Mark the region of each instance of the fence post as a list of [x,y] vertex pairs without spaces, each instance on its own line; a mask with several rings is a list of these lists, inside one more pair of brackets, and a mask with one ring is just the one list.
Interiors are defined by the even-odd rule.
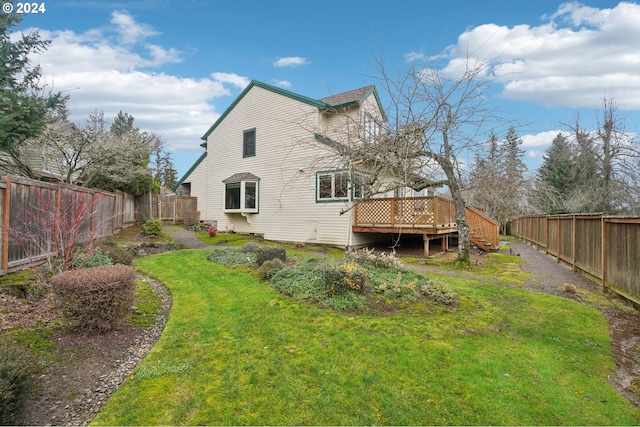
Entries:
[[573,271],[576,271],[576,260],[577,238],[577,225],[576,214],[572,215],[572,258],[571,263],[572,261],[572,267]]
[[2,233],[2,268],[5,275],[8,274],[9,246],[9,233],[10,211],[11,201],[10,203],[11,193],[11,181],[10,176],[6,176],[5,179],[6,184],[3,202]]
[[602,262],[601,260],[602,268],[602,285],[604,290],[608,289],[607,288],[607,274],[608,252],[608,227],[607,222],[604,215],[602,215],[601,222],[602,231],[601,232],[602,244],[601,242],[602,250]]

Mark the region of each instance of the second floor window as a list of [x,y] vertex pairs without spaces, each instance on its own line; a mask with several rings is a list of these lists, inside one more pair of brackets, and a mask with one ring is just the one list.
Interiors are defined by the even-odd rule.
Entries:
[[256,129],[252,129],[244,131],[243,136],[243,157],[251,157],[256,155]]
[[377,142],[379,140],[381,133],[381,127],[372,115],[366,112],[364,114],[364,138],[366,142],[371,143]]

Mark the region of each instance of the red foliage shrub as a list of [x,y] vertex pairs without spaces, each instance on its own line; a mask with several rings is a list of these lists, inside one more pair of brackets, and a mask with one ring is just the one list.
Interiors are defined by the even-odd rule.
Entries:
[[101,266],[64,272],[52,277],[52,286],[55,297],[56,304],[74,328],[95,332],[104,332],[116,328],[125,318],[134,300],[135,286],[135,271],[132,267],[120,266]]

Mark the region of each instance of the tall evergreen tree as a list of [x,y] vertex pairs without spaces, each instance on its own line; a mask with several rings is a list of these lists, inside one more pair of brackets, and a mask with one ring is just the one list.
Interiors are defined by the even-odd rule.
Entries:
[[572,153],[572,147],[570,142],[565,134],[558,133],[543,155],[543,163],[537,171],[535,186],[530,199],[530,204],[536,209],[545,213],[551,214],[568,213],[567,202],[574,190],[575,184],[575,162]]
[[28,34],[23,34],[16,40],[11,40],[11,29],[23,20],[20,15],[13,13],[0,13],[0,71],[0,150],[4,151],[17,158],[19,154],[19,146],[26,140],[37,136],[41,134],[49,120],[48,115],[52,114],[56,109],[64,105],[66,98],[59,93],[51,93],[42,82],[42,72],[40,66],[31,66],[29,59],[30,54],[43,52],[51,41],[42,40],[37,30],[32,31]]

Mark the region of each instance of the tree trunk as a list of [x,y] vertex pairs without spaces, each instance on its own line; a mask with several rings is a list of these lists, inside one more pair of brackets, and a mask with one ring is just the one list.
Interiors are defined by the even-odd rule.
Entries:
[[462,195],[462,188],[452,163],[441,158],[439,163],[448,179],[449,187],[454,204],[455,209],[456,223],[458,231],[458,260],[466,263],[470,262],[471,243],[470,238],[470,230],[466,215],[465,204]]

